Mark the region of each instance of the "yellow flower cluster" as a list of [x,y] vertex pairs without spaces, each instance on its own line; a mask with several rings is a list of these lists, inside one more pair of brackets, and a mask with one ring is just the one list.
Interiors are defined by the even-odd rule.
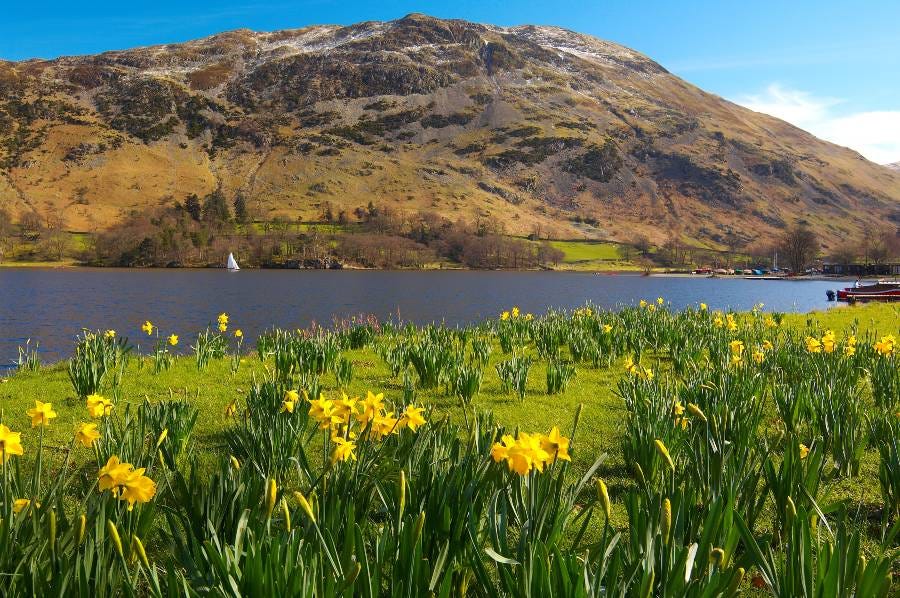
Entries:
[[874,348],[876,352],[883,356],[890,356],[894,354],[896,350],[896,340],[894,335],[888,335],[883,337],[879,341],[875,341]]
[[724,319],[722,313],[718,312],[715,312],[713,323],[718,329],[724,327],[731,332],[736,331],[738,327],[735,317],[732,313],[724,314]]
[[642,366],[634,361],[632,357],[626,357],[623,364],[624,369],[632,376],[643,378],[647,380],[652,380],[654,376],[653,371],[650,369]]
[[219,332],[226,332],[229,321],[229,317],[228,314],[223,312],[217,318],[218,328]]
[[542,473],[545,466],[557,460],[572,461],[568,452],[570,440],[561,435],[558,427],[554,426],[548,435],[539,434],[519,433],[518,438],[508,435],[503,435],[500,442],[493,444],[490,455],[497,464],[506,460],[509,470],[523,476],[534,470]]
[[[332,456],[332,462],[356,459],[356,433],[351,429],[354,425],[367,432],[369,439],[380,440],[391,434],[395,434],[406,428],[414,432],[425,423],[424,408],[409,404],[398,417],[385,406],[383,393],[375,394],[368,390],[366,398],[350,397],[343,393],[339,399],[329,399],[322,395],[317,399],[308,400],[310,406],[308,414],[319,423],[320,430],[329,430],[332,442],[335,446]],[[296,391],[286,391],[282,405],[282,411],[292,413],[300,396]]]
[[729,343],[729,347],[731,355],[730,363],[736,366],[742,364],[742,359],[745,346],[743,342],[739,340],[734,340]]
[[[806,350],[810,353],[823,353],[830,354],[834,352],[838,345],[836,336],[833,330],[827,330],[820,339],[810,336],[805,337]],[[855,354],[857,341],[856,337],[851,335],[846,340],[843,350],[844,355],[851,356]]]
[[150,501],[156,493],[156,484],[148,477],[144,475],[145,469],[141,468],[135,469],[132,464],[121,462],[116,455],[110,457],[106,464],[98,471],[98,487],[100,491],[110,490],[112,495],[129,503],[128,510],[132,510],[135,503],[145,503]]
[[[514,306],[508,311],[503,311],[500,316],[501,321],[507,321],[511,319],[518,319],[520,316],[520,309],[518,306]],[[533,320],[534,316],[530,313],[526,313],[523,318],[525,321],[529,321]]]

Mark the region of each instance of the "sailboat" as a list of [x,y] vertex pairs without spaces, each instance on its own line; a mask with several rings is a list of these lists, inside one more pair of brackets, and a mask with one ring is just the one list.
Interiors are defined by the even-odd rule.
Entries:
[[227,260],[226,268],[230,271],[236,271],[241,270],[237,263],[233,255],[233,253],[229,253]]

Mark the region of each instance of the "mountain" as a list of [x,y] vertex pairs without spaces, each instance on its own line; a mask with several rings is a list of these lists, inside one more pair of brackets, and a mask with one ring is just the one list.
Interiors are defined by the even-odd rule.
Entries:
[[900,175],[770,116],[752,112],[683,81],[646,56],[616,44],[555,27],[523,26],[506,28],[414,14],[395,21],[312,27],[268,33],[237,30],[190,42],[50,60],[0,62],[0,205],[16,213],[62,214],[72,230],[98,231],[131,214],[220,189],[229,199],[241,194],[255,218],[319,219],[325,204],[349,212],[372,201],[457,218],[501,221],[509,233],[526,234],[536,229],[559,238],[604,238],[627,241],[640,233],[659,243],[674,233],[695,244],[716,247],[770,237],[798,218],[809,222],[829,242],[890,220],[900,223]]
[[895,170],[900,171],[900,162],[894,162],[896,163],[887,164],[886,166],[891,169]]

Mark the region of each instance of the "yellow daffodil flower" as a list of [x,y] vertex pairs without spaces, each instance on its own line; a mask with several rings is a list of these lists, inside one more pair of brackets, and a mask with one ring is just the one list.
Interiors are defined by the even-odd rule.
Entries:
[[338,437],[332,438],[335,447],[331,457],[332,463],[348,461],[348,459],[356,461],[356,455],[355,453],[356,445],[353,441]]
[[24,450],[21,441],[21,433],[13,432],[4,424],[0,424],[0,460],[5,463],[11,456],[23,456]]
[[111,402],[100,395],[96,394],[91,394],[86,399],[86,406],[91,417],[97,418],[109,415],[113,409],[113,405]]
[[178,343],[179,338],[176,334],[171,334],[168,338],[167,340],[168,344],[172,346],[176,346]]
[[154,325],[148,320],[141,326],[141,330],[145,332],[148,336],[152,334],[154,329]]
[[75,439],[83,444],[84,447],[89,448],[100,438],[100,433],[97,429],[97,424],[93,423],[81,423],[78,428],[75,434]]
[[34,400],[34,408],[27,410],[27,416],[31,417],[32,427],[35,427],[40,425],[45,426],[50,424],[50,420],[57,417],[57,413],[52,408],[52,403],[44,403],[38,400]]
[[415,431],[417,427],[424,425],[426,422],[422,414],[424,408],[408,405],[402,414],[398,424],[399,427],[406,427],[413,431]]

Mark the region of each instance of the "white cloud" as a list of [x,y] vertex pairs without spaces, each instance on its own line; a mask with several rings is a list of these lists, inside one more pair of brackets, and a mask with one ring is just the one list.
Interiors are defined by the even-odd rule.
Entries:
[[803,91],[785,88],[777,84],[772,84],[761,94],[746,95],[736,99],[736,103],[755,111],[762,112],[782,119],[808,131],[822,139],[856,150],[871,161],[883,164],[900,161],[900,110],[886,111],[872,111],[838,114],[835,109],[843,101],[835,98],[818,97]]

